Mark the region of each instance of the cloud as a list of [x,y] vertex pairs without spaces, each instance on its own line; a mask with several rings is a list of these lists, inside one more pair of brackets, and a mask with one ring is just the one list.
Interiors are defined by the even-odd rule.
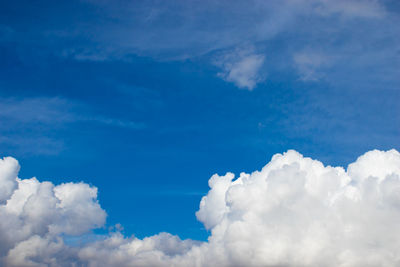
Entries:
[[5,266],[207,266],[336,266],[350,267],[373,266],[397,266],[400,262],[398,251],[400,236],[396,235],[400,221],[400,154],[397,150],[383,151],[374,150],[364,154],[346,168],[325,166],[321,162],[303,156],[295,151],[291,150],[283,154],[275,154],[269,163],[259,171],[248,174],[242,172],[237,179],[232,172],[222,176],[215,175],[209,180],[210,191],[202,199],[196,216],[211,232],[207,242],[184,240],[167,233],[162,233],[142,239],[124,236],[118,232],[111,233],[96,241],[73,247],[64,243],[63,236],[79,236],[104,225],[106,214],[97,201],[97,189],[84,183],[68,183],[57,185],[47,182],[39,182],[36,178],[22,179],[17,177],[19,166],[16,160],[10,157],[0,160],[0,197],[4,200],[0,204],[0,265]]
[[294,55],[294,62],[301,80],[306,81],[318,81],[323,75],[323,71],[321,71],[329,65],[333,59],[323,54],[312,52],[302,52]]
[[[0,98],[0,144],[3,150],[7,147],[11,151],[21,154],[52,155],[57,154],[64,149],[64,141],[56,137],[55,130],[63,130],[68,125],[76,123],[90,123],[100,126],[115,127],[133,130],[138,130],[146,127],[143,123],[120,118],[104,116],[97,114],[88,106],[82,103],[58,97],[29,97],[27,98]],[[29,135],[25,134],[29,131]]]
[[97,200],[97,189],[84,183],[67,183],[55,186],[50,182],[39,182],[36,178],[26,179],[19,179],[17,175],[19,170],[19,164],[15,159],[8,157],[0,160],[0,190],[1,194],[0,217],[0,266],[42,266],[48,264],[55,267],[69,249],[64,246],[61,235],[80,235],[103,225],[107,214],[101,208]]
[[385,9],[381,2],[377,0],[352,0],[348,1],[344,0],[333,1],[325,0],[312,0],[314,1],[309,1],[314,8],[317,13],[324,16],[328,15],[337,14],[341,14],[342,16],[349,17],[374,18],[379,18],[383,17],[386,13]]
[[2,160],[0,162],[0,203],[1,203],[7,200],[11,195],[15,189],[17,184],[15,178],[17,175],[19,171],[19,167],[18,162],[14,159],[9,157]]
[[236,50],[232,52],[226,53],[221,56],[215,61],[215,65],[219,66],[223,70],[217,74],[217,75],[226,81],[234,83],[237,87],[252,90],[256,87],[257,84],[261,82],[265,79],[265,75],[259,72],[265,60],[265,56],[261,54],[255,54],[254,52],[247,50]]
[[[54,21],[50,14],[42,14],[55,24],[50,27],[46,25],[33,25],[27,30],[32,39],[26,39],[27,34],[9,29],[18,28],[14,25],[0,25],[0,32],[19,46],[29,46],[33,54],[42,55],[48,53],[79,61],[131,61],[134,55],[149,57],[155,60],[164,61],[206,58],[218,51],[228,52],[247,44],[257,47],[255,55],[243,60],[241,64],[239,58],[220,73],[220,77],[243,88],[253,88],[258,79],[248,78],[263,60],[261,54],[268,58],[268,67],[281,71],[290,71],[292,62],[288,60],[308,47],[319,50],[325,54],[335,54],[340,51],[345,58],[336,69],[341,77],[334,77],[330,80],[347,80],[346,74],[355,72],[362,73],[355,77],[365,77],[371,72],[397,78],[397,73],[389,73],[385,68],[396,70],[399,66],[393,59],[397,52],[399,31],[396,27],[390,27],[398,24],[398,13],[394,12],[391,1],[369,0],[294,0],[268,1],[252,0],[250,1],[205,1],[195,4],[185,1],[179,1],[173,4],[169,1],[122,2],[118,1],[81,1],[81,9],[86,15],[75,20],[67,11],[59,21]],[[374,71],[359,69],[358,65],[365,66],[365,62],[375,67]],[[21,55],[21,60],[27,60],[27,55]],[[45,62],[46,60],[29,60],[36,62]],[[278,58],[272,65],[272,57]],[[387,47],[382,51],[383,42]],[[97,13],[98,8],[105,12]],[[27,51],[27,47],[18,50]]]
[[58,126],[68,123],[81,122],[93,122],[113,126],[137,129],[145,127],[140,123],[114,118],[104,117],[97,115],[92,115],[88,107],[83,104],[58,97],[32,97],[30,98],[24,98],[20,99],[16,98],[0,98],[0,119],[7,122],[20,125],[35,124]]
[[[369,0],[296,0],[268,1],[253,0],[245,2],[237,1],[203,1],[199,4],[182,1],[172,4],[168,2],[149,2],[124,4],[122,9],[117,7],[114,2],[90,2],[94,5],[102,5],[109,18],[118,18],[120,23],[105,24],[101,23],[93,27],[92,32],[96,32],[90,46],[80,54],[72,55],[79,60],[83,58],[97,60],[120,60],[129,59],[132,54],[149,57],[162,61],[206,58],[221,50],[227,55],[226,59],[220,59],[219,65],[222,69],[218,74],[223,80],[233,83],[238,87],[250,90],[266,78],[266,73],[289,73],[292,69],[292,58],[307,49],[319,51],[319,56],[328,55],[335,57],[342,56],[342,60],[329,69],[325,68],[329,60],[318,63],[315,54],[311,55],[313,63],[298,64],[300,59],[295,62],[300,79],[307,81],[318,81],[323,77],[330,82],[345,88],[352,79],[352,87],[366,87],[383,78],[368,78],[371,73],[395,80],[398,85],[398,74],[392,71],[399,69],[397,50],[400,35],[398,29],[390,26],[398,23],[398,13],[392,12],[391,1]],[[251,55],[232,54],[232,49],[240,50],[245,44],[256,47]],[[348,81],[344,85],[341,81]],[[268,62],[264,63],[266,57]]]
[[[253,44],[262,41],[269,41],[280,33],[288,32],[295,33],[308,22],[301,20],[305,16],[325,20],[333,17],[338,24],[337,17],[347,20],[356,19],[366,19],[370,20],[382,18],[387,14],[385,2],[377,0],[340,0],[336,1],[322,0],[285,0],[277,2],[271,1],[252,0],[248,2],[236,1],[204,1],[200,4],[194,4],[181,0],[176,3],[153,1],[140,3],[134,2],[121,5],[113,1],[88,1],[90,4],[104,9],[103,25],[89,25],[96,34],[91,35],[91,48],[77,48],[77,55],[102,61],[105,53],[119,57],[123,54],[135,53],[162,59],[184,59],[206,54],[212,51],[237,47],[249,42]],[[90,53],[99,53],[99,57],[95,57]],[[325,24],[313,24],[315,28]],[[109,19],[115,23],[110,23]]]
[[[398,170],[400,163],[400,155],[395,149],[387,152],[377,151],[368,152],[349,166],[347,172],[340,167],[323,166],[321,162],[306,158],[293,150],[281,155],[275,155],[269,164],[260,171],[250,174],[242,174],[227,187],[225,191],[221,189],[221,183],[225,184],[234,177],[229,174],[219,179],[215,177],[209,194],[203,198],[198,217],[202,222],[211,226],[210,247],[222,246],[225,255],[229,255],[230,262],[226,265],[277,266],[396,266],[400,258],[395,248],[400,242],[398,238],[390,239],[391,232],[395,230],[400,218],[400,174]],[[220,208],[222,202],[224,211],[217,219],[200,216],[203,210],[210,209],[215,205]],[[220,191],[212,197],[214,189]]]

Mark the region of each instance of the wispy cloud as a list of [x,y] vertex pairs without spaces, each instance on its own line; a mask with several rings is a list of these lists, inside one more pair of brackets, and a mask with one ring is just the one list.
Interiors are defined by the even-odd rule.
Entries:
[[322,70],[331,64],[332,59],[325,55],[320,53],[310,52],[301,52],[294,55],[294,60],[295,66],[297,70],[301,80],[306,81],[317,81],[321,79],[325,74]]
[[353,17],[364,18],[381,18],[386,15],[386,10],[381,1],[373,0],[340,0],[334,1],[324,0],[312,1],[308,1],[312,8],[319,14],[325,16],[339,14],[345,17],[349,18]]
[[252,49],[238,49],[233,51],[227,52],[220,56],[215,60],[215,64],[223,70],[216,75],[227,81],[234,83],[237,87],[252,90],[256,87],[256,85],[265,80],[266,75],[260,71],[264,63],[265,56],[261,54],[257,54],[252,51]]
[[[297,29],[308,22],[300,20],[303,16],[307,16],[313,19],[342,18],[347,20],[356,19],[377,19],[385,17],[387,13],[383,2],[374,0],[341,0],[337,1],[321,0],[286,0],[277,2],[254,0],[245,3],[240,1],[205,1],[199,4],[182,1],[172,4],[168,2],[157,3],[147,2],[138,3],[134,2],[121,5],[106,1],[101,2],[93,1],[92,5],[106,7],[105,18],[114,19],[124,22],[123,27],[119,24],[108,23],[107,31],[99,32],[104,29],[101,25],[91,25],[99,35],[94,35],[91,40],[107,46],[106,51],[111,47],[133,53],[145,54],[160,58],[186,58],[207,53],[214,50],[219,50],[251,43],[269,41],[281,33],[296,33]],[[314,27],[321,27],[315,23]]]
[[[88,16],[70,22],[67,16],[63,23],[41,32],[34,28],[32,34],[42,37],[34,40],[27,39],[25,35],[16,31],[9,32],[11,25],[2,25],[2,32],[17,44],[38,46],[38,51],[49,51],[62,57],[83,61],[130,60],[132,54],[149,57],[160,61],[171,60],[196,59],[203,56],[208,57],[218,51],[222,51],[228,54],[246,44],[256,47],[253,54],[225,63],[223,69],[219,76],[228,82],[232,82],[242,88],[253,89],[260,79],[255,73],[265,73],[267,68],[274,68],[269,63],[272,56],[280,61],[274,66],[281,71],[290,71],[293,63],[290,59],[295,58],[297,62],[301,61],[299,75],[304,80],[319,80],[318,63],[313,59],[313,63],[306,63],[299,56],[305,49],[316,50],[325,55],[335,55],[337,51],[345,52],[343,60],[336,66],[334,72],[342,78],[351,71],[363,72],[355,66],[375,63],[377,73],[388,73],[382,69],[387,65],[387,61],[381,60],[384,55],[369,58],[370,54],[382,53],[376,42],[385,42],[388,49],[383,50],[388,58],[399,57],[395,52],[400,41],[398,28],[391,26],[398,24],[398,13],[391,12],[390,1],[368,0],[329,1],[325,0],[303,0],[265,1],[253,0],[249,2],[235,1],[205,1],[195,4],[191,2],[179,1],[173,4],[169,1],[153,3],[149,2],[91,1],[86,1],[84,8],[95,9],[100,6],[103,11],[101,14],[88,12]],[[65,40],[73,40],[74,45],[65,45]],[[393,62],[392,69],[398,68],[398,63]],[[267,63],[262,64],[264,57],[268,59]],[[351,51],[351,47],[363,46]],[[52,47],[44,47],[50,42]],[[331,80],[341,80],[336,77]]]
[[30,154],[57,154],[64,149],[64,141],[56,137],[54,132],[65,128],[71,124],[78,123],[93,123],[102,126],[107,126],[137,130],[145,128],[144,123],[117,118],[113,118],[94,114],[89,107],[83,104],[62,98],[56,97],[37,97],[33,98],[0,98],[0,145],[12,148],[14,152],[17,151]]
[[0,99],[0,119],[4,122],[8,122],[2,124],[1,128],[7,128],[11,124],[17,126],[25,127],[29,125],[37,124],[48,125],[53,127],[57,126],[61,126],[67,123],[82,122],[93,122],[112,126],[139,129],[145,126],[141,123],[115,118],[106,117],[97,115],[93,115],[89,108],[83,104],[57,97],[36,97],[34,98],[24,98],[20,99],[16,98],[4,98]]

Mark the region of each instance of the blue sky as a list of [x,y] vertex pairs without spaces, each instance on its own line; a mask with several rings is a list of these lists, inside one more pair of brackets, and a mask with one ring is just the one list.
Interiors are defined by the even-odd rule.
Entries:
[[215,173],[251,171],[262,168],[273,154],[293,149],[327,164],[345,166],[366,151],[373,149],[400,149],[400,22],[398,1],[172,1],[3,1],[0,6],[0,156],[13,156],[21,162],[21,178],[37,177],[57,184],[66,181],[84,181],[99,188],[99,202],[108,214],[107,225],[122,224],[126,233],[141,237],[164,231],[186,238],[204,239],[209,235],[195,216],[201,198],[208,190],[207,180]]

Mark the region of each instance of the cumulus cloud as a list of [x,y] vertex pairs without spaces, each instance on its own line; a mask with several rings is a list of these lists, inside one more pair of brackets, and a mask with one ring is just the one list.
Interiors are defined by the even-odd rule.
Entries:
[[239,49],[231,52],[226,53],[218,58],[214,63],[222,69],[217,75],[226,81],[234,83],[237,87],[252,90],[255,88],[258,83],[262,82],[265,78],[265,74],[259,72],[265,60],[265,56],[261,54],[257,54],[250,50],[243,50]]
[[15,179],[17,175],[19,170],[19,166],[17,161],[14,158],[8,157],[0,161],[0,203],[1,203],[7,200],[12,194],[16,187],[17,183]]
[[398,226],[400,222],[400,154],[397,150],[383,151],[374,150],[363,155],[345,169],[341,167],[324,166],[320,161],[305,157],[295,151],[291,150],[283,154],[275,154],[269,163],[259,171],[248,174],[243,172],[236,179],[233,173],[212,176],[209,182],[210,190],[202,199],[196,217],[211,231],[207,242],[183,240],[166,232],[142,239],[124,236],[120,233],[112,233],[97,241],[87,243],[79,247],[71,247],[64,243],[62,235],[79,235],[103,225],[106,215],[98,204],[96,188],[83,183],[68,183],[55,186],[49,182],[39,182],[36,178],[22,179],[17,177],[19,166],[15,159],[5,158],[0,161],[0,190],[3,201],[0,206],[0,263],[4,266],[329,266],[355,267],[362,266],[398,266],[400,262]]
[[15,159],[8,157],[0,160],[0,196],[2,201],[0,207],[0,266],[44,266],[51,263],[56,266],[59,259],[63,258],[68,249],[64,246],[61,235],[79,235],[104,224],[106,216],[105,212],[100,206],[97,200],[97,189],[84,183],[68,183],[55,186],[50,182],[39,182],[36,178],[22,179],[17,177],[19,165]]

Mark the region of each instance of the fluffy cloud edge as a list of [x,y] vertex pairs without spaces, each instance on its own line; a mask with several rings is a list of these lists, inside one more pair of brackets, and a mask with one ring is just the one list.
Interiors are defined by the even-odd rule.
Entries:
[[236,179],[233,173],[212,176],[209,181],[210,191],[202,199],[196,216],[211,232],[207,242],[184,240],[168,233],[162,233],[142,239],[124,236],[118,232],[110,233],[99,240],[76,247],[69,246],[62,238],[66,235],[81,235],[104,225],[106,216],[97,199],[97,188],[83,183],[67,183],[55,185],[50,182],[39,182],[36,178],[18,179],[19,163],[10,156],[0,160],[0,207],[0,264],[6,266],[306,266],[397,266],[400,262],[400,256],[397,249],[400,245],[400,236],[395,234],[400,220],[400,153],[393,149],[388,151],[373,150],[362,155],[345,169],[340,167],[325,166],[319,161],[308,158],[293,150],[274,155],[269,163],[260,170],[249,174],[241,173]]

